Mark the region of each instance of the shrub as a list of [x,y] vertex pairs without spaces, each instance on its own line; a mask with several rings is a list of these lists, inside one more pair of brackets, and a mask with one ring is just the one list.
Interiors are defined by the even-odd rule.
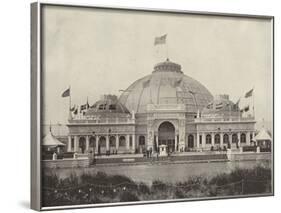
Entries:
[[151,187],[142,182],[138,183],[123,175],[108,175],[104,172],[92,173],[84,173],[80,176],[78,176],[72,172],[68,178],[60,179],[56,173],[52,173],[48,175],[43,175],[43,191],[42,193],[44,206],[65,205],[69,205],[93,203],[126,202],[144,200],[187,198],[219,196],[246,194],[266,193],[271,192],[271,171],[270,167],[258,166],[252,169],[246,169],[236,168],[230,173],[223,173],[208,179],[204,176],[193,176],[182,182],[172,183],[166,183],[160,180],[153,181]]
[[154,180],[156,181],[153,181],[151,188],[153,191],[162,191],[167,190],[167,184],[166,184],[163,182],[159,180]]
[[135,201],[139,201],[139,199],[137,195],[131,192],[123,192],[120,197],[120,202],[124,202]]

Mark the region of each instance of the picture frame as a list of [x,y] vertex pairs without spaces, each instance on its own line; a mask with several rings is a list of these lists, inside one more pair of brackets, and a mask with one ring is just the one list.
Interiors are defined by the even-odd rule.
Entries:
[[[265,196],[274,196],[274,16],[218,13],[140,8],[129,8],[35,2],[31,4],[31,209],[44,210],[144,204]],[[226,91],[231,94],[214,95],[209,88],[216,92]],[[226,76],[230,82],[223,82]],[[98,95],[107,94],[99,99]],[[217,82],[225,87],[218,87]]]

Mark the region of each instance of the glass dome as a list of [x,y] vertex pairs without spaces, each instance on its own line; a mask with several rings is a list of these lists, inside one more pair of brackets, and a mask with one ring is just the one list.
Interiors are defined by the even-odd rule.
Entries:
[[100,114],[107,115],[112,115],[117,113],[121,114],[123,113],[128,114],[129,112],[127,108],[120,103],[119,102],[117,96],[113,95],[104,95],[102,98],[89,108],[85,114],[87,116]]
[[184,75],[179,64],[172,62],[167,59],[166,61],[155,65],[154,70],[151,75],[146,76],[136,81],[126,89],[120,97],[119,102],[126,106],[129,111],[137,113],[145,113],[147,108],[147,104],[185,104],[186,106],[187,112],[196,113],[198,109],[201,110],[210,102],[213,100],[212,94],[200,83],[194,79],[188,76]]

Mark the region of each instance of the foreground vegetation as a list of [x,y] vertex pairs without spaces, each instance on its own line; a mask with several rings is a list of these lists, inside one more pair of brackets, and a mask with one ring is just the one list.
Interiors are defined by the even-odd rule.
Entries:
[[68,178],[60,179],[55,173],[50,175],[44,175],[43,180],[43,206],[51,206],[70,205],[100,203],[125,202],[135,201],[156,200],[190,198],[196,198],[222,196],[245,195],[267,193],[271,193],[272,188],[271,183],[271,169],[262,166],[258,166],[252,169],[241,169],[237,168],[228,174],[224,173],[211,178],[200,176],[195,176],[181,182],[173,183],[164,182],[160,180],[156,180],[150,185],[140,182],[135,182],[126,176],[116,175],[110,175],[100,172],[95,174],[89,173],[85,173],[78,177],[75,173],[71,174]]

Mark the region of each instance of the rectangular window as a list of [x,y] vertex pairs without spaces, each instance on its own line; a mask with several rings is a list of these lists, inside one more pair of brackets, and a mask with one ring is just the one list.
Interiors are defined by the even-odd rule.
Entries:
[[202,135],[200,135],[199,138],[199,143],[202,144]]
[[74,138],[71,138],[71,149],[74,149]]

